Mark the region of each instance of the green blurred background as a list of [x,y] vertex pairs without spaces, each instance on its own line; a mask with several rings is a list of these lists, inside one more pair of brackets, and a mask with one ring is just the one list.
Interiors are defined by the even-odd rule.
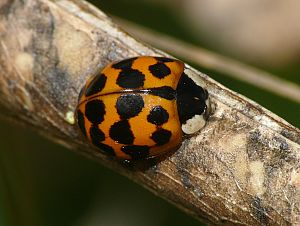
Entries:
[[[52,143],[27,129],[1,121],[0,125],[0,155],[0,226],[92,226],[96,225],[115,226],[156,226],[175,225],[194,226],[201,224],[165,201],[157,197],[138,185],[90,160],[77,155],[61,146]],[[105,12],[148,27],[160,32],[238,59],[257,66],[300,85],[300,64],[297,56],[274,61],[268,60],[261,63],[250,57],[226,49],[223,44],[214,38],[215,44],[211,42],[213,32],[208,32],[197,25],[197,28],[193,28],[193,19],[184,19],[189,10],[182,10],[182,4],[188,4],[190,1],[168,0],[163,1],[147,0],[103,0],[91,2]],[[300,109],[299,104],[268,92],[233,79],[223,74],[193,65],[201,71],[205,72],[213,78],[228,87],[254,100],[285,119],[296,127],[300,127]],[[223,39],[221,30],[219,39]]]

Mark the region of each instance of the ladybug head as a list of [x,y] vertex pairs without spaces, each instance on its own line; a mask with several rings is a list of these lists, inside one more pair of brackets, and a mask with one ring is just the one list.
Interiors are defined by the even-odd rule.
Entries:
[[186,134],[191,134],[195,133],[205,126],[206,121],[208,116],[209,109],[209,105],[208,92],[194,81],[194,80],[189,77],[184,73],[183,73],[180,79],[176,90],[177,96],[177,105],[179,117],[181,123],[182,131]]

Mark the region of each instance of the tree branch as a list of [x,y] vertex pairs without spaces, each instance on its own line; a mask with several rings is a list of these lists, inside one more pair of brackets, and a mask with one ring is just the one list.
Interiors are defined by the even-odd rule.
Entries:
[[232,225],[300,225],[300,132],[282,119],[250,100],[229,90],[203,74],[188,66],[187,74],[201,77],[209,92],[214,109],[207,125],[199,134],[186,140],[180,149],[161,162],[141,163],[145,167],[129,168],[103,155],[96,149],[92,147],[81,137],[78,129],[74,122],[73,113],[76,105],[78,93],[86,80],[93,72],[111,62],[138,55],[167,55],[162,52],[138,42],[119,29],[106,15],[86,2],[78,0],[49,1],[45,0],[1,0],[0,5],[0,103],[2,116],[32,128],[58,143],[98,161],[128,177],[187,212],[208,223]]

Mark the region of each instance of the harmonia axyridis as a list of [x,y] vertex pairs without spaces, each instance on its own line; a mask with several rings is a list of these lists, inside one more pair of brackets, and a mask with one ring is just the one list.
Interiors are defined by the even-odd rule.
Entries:
[[177,60],[161,57],[142,56],[128,59],[108,65],[100,72],[88,80],[81,92],[76,112],[78,124],[82,132],[90,142],[107,154],[115,156],[121,159],[134,160],[158,156],[175,149],[181,145],[184,134],[192,134],[200,130],[205,124],[209,108],[208,98],[208,94],[206,90],[199,85],[202,83],[195,78],[191,78],[184,73],[184,64]]

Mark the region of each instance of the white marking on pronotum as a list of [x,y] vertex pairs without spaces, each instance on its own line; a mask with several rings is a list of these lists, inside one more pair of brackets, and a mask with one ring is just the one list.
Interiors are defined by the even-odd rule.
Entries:
[[205,126],[206,121],[203,116],[204,115],[195,115],[195,116],[188,120],[187,120],[185,124],[182,124],[182,131],[186,134],[192,134],[198,131]]
[[190,72],[192,71],[185,69],[184,72],[189,78],[193,80],[196,84],[197,85],[203,88],[204,89],[206,89],[206,85],[202,78],[198,75]]

